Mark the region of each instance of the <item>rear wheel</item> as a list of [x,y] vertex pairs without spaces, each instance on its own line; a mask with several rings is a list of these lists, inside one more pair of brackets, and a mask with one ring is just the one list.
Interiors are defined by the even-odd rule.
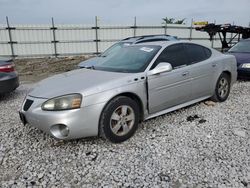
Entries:
[[130,98],[124,96],[120,96],[115,98],[111,101],[108,104],[104,109],[101,116],[100,123],[100,130],[101,136],[111,141],[112,142],[117,143],[122,142],[128,139],[134,134],[137,129],[139,122],[139,109],[138,105],[135,101]]
[[219,78],[216,84],[216,86],[214,94],[211,99],[216,102],[223,102],[228,98],[230,91],[230,76],[228,74],[224,73],[222,73]]

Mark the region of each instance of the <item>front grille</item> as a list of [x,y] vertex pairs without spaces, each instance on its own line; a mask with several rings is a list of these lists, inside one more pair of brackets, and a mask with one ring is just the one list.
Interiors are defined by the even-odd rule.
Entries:
[[32,100],[27,99],[25,102],[23,109],[25,111],[27,111],[30,107],[34,101]]

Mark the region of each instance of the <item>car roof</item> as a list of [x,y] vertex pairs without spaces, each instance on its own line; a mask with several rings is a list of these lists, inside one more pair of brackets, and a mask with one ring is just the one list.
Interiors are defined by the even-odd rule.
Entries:
[[146,42],[157,41],[176,41],[178,40],[177,37],[168,35],[142,35],[144,36],[139,36],[124,38],[126,39],[121,40],[121,42],[130,42],[135,44],[140,43]]
[[191,42],[185,41],[186,42],[182,41],[154,41],[152,42],[148,42],[140,43],[132,44],[137,46],[142,45],[155,45],[163,47],[165,47],[172,44],[183,43],[183,42],[185,43],[189,43],[196,44]]
[[206,48],[209,48],[211,51],[211,48],[207,46],[193,42],[189,41],[182,41],[179,40],[175,41],[159,41],[149,42],[141,43],[133,44],[133,46],[136,45],[136,46],[139,45],[154,45],[164,47],[164,48],[172,44],[185,43],[194,44],[202,46]]

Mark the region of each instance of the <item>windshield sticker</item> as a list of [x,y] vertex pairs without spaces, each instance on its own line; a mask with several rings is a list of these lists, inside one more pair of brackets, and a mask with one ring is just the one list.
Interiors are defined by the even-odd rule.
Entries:
[[130,46],[132,44],[128,43],[124,43],[124,46]]
[[139,49],[146,52],[150,52],[154,50],[153,48],[143,47]]

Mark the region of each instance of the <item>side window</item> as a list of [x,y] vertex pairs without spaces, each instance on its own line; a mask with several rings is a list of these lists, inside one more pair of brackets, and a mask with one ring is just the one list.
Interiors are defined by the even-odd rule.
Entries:
[[206,48],[204,48],[205,53],[207,57],[207,59],[211,57],[212,53],[210,49]]
[[151,68],[151,70],[157,66],[160,62],[167,62],[171,64],[174,69],[179,68],[183,66],[187,65],[187,57],[185,49],[183,45],[184,44],[175,44],[170,46],[169,46],[165,49],[163,51],[159,56]]
[[189,58],[190,64],[196,63],[202,61],[206,60],[207,59],[211,56],[211,51],[209,49],[199,45],[193,44],[185,44],[186,48]]

